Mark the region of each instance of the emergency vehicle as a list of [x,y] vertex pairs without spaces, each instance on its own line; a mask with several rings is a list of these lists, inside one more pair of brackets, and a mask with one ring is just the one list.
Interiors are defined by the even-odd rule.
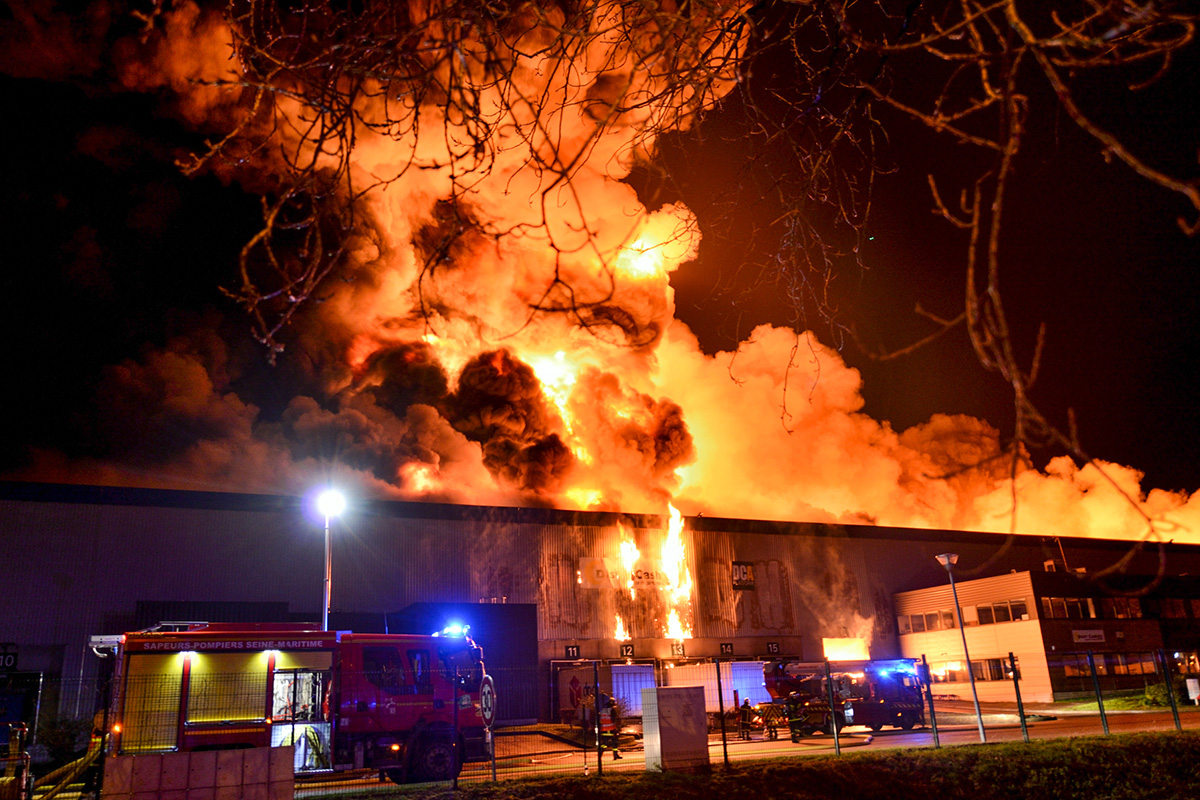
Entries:
[[495,695],[491,677],[485,673],[481,650],[462,630],[433,635],[373,634],[314,630],[307,625],[195,623],[172,630],[149,630],[126,634],[112,642],[116,657],[110,750],[114,755],[295,745],[296,773],[376,769],[396,783],[450,779],[465,762],[487,760]]
[[838,727],[860,725],[878,732],[885,724],[907,730],[925,723],[924,705],[916,661],[909,659],[831,662],[828,673],[833,687],[833,709],[831,714],[825,662],[772,661],[764,663],[764,684],[773,701],[785,705],[793,735],[823,731],[832,733],[832,723]]

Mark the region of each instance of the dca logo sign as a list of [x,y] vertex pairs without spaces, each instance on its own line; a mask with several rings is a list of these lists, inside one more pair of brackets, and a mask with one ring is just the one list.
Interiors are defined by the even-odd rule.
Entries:
[[751,589],[755,588],[754,564],[750,562],[733,561],[732,564],[732,584],[734,589]]

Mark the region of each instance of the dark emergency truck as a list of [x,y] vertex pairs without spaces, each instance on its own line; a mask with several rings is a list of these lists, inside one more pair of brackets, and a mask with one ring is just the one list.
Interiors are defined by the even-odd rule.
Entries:
[[861,725],[876,731],[887,725],[907,730],[925,723],[924,706],[916,662],[908,659],[846,662],[834,662],[829,665],[829,675],[833,688],[833,708],[831,712],[825,662],[774,661],[764,663],[764,683],[774,703],[784,705],[793,737],[818,731],[831,732],[833,723],[839,727]]

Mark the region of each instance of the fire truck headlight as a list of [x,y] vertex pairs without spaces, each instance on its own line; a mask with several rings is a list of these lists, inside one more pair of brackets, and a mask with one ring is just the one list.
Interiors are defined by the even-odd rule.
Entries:
[[390,747],[391,751],[396,752],[400,751],[400,745],[397,743],[393,743]]

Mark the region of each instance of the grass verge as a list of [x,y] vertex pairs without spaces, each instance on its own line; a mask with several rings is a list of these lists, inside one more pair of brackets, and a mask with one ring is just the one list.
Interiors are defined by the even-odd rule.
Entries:
[[556,800],[567,798],[586,800],[682,800],[686,798],[719,798],[723,800],[827,799],[836,800],[1011,800],[1016,797],[1025,800],[1177,800],[1200,797],[1200,731],[1063,739],[1040,742],[956,746],[939,749],[898,749],[830,757],[806,757],[786,762],[740,762],[728,771],[718,766],[697,773],[622,773],[599,778],[569,777],[465,785],[457,791],[395,788],[398,795],[416,800]]

